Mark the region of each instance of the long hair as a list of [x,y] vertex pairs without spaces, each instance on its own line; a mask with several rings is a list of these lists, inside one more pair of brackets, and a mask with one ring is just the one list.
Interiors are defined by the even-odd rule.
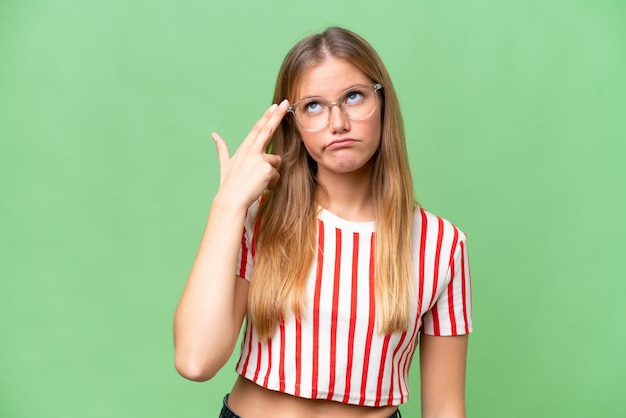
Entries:
[[[396,93],[388,73],[376,51],[360,36],[344,28],[332,27],[321,33],[304,38],[288,52],[278,73],[273,102],[277,103],[286,98],[294,100],[299,82],[304,72],[331,56],[345,59],[365,73],[373,82],[382,84],[381,99],[382,135],[379,149],[374,157],[372,177],[373,182],[372,193],[375,217],[375,284],[376,306],[380,332],[387,334],[407,329],[409,320],[409,307],[414,294],[411,254],[411,231],[413,215],[416,206],[405,141],[404,127]],[[264,195],[257,214],[258,229],[255,241],[256,255],[248,302],[248,314],[261,339],[269,338],[280,321],[290,313],[301,317],[307,278],[316,250],[316,230],[317,206],[314,193],[320,186],[316,180],[316,164],[308,154],[303,144],[294,120],[286,117],[273,135],[267,151],[282,157],[279,181],[275,188]]]

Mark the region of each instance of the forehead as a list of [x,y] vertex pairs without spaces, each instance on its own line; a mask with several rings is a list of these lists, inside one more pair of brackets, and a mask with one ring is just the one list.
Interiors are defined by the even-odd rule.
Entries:
[[345,90],[357,84],[368,84],[374,82],[366,74],[353,64],[345,59],[336,57],[330,57],[306,70],[302,75],[296,87],[297,100],[304,97],[317,96],[334,98],[340,94]]

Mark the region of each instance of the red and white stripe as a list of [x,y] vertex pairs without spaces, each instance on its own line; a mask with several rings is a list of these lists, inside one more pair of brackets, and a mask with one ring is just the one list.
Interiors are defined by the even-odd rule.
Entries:
[[[416,297],[411,308],[411,322],[407,331],[382,336],[377,332],[378,324],[375,313],[374,272],[375,224],[371,222],[349,222],[323,210],[319,214],[317,235],[318,245],[317,255],[311,268],[306,290],[308,302],[300,319],[290,317],[277,326],[275,334],[267,341],[260,342],[251,323],[247,320],[239,359],[236,368],[241,375],[267,388],[311,399],[326,399],[353,404],[371,406],[400,405],[408,400],[408,372],[420,332],[433,335],[457,335],[471,332],[471,289],[465,237],[454,225],[421,209],[415,213],[412,237]],[[254,221],[255,205],[249,209],[238,267],[240,275],[249,280],[254,266]]]

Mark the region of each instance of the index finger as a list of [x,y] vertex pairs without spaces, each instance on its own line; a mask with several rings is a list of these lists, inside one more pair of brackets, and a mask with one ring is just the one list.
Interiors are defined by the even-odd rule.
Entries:
[[[285,98],[269,115],[258,131],[256,136],[252,141],[252,143],[257,150],[264,151],[271,140],[273,134],[286,114],[290,103]],[[260,122],[264,120],[264,118],[262,118]]]
[[278,104],[272,104],[264,113],[260,119],[255,123],[251,130],[242,142],[240,146],[246,146],[253,142],[256,139],[260,132],[276,109],[278,108]]

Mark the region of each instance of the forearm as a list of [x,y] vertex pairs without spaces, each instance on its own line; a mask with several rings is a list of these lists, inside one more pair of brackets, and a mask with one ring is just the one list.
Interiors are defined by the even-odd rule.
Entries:
[[421,384],[422,418],[466,418],[465,403],[465,387],[466,363],[468,339],[467,335],[459,336],[436,337],[422,334],[420,340],[420,364]]
[[174,333],[176,356],[176,369],[184,376],[193,380],[206,380],[212,377],[223,365],[231,355],[241,326],[242,319],[245,313],[245,300],[237,302],[236,287],[236,262],[242,235],[246,208],[237,207],[226,203],[228,199],[221,199],[218,193],[213,203],[198,253],[176,311],[174,323]]

